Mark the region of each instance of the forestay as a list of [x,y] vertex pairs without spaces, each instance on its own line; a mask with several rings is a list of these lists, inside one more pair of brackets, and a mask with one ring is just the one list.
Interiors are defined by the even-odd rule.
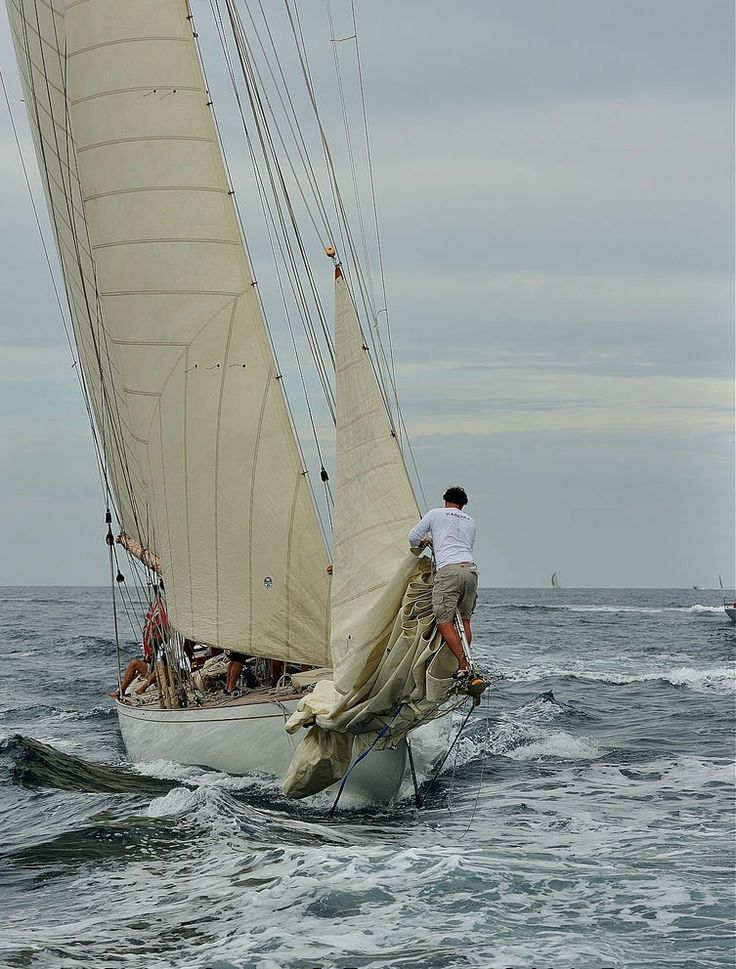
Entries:
[[67,289],[79,357],[123,531],[160,558],[171,622],[185,637],[268,656],[322,665],[327,661],[328,593],[325,549],[243,246],[184,0],[51,0],[7,0],[28,110]]

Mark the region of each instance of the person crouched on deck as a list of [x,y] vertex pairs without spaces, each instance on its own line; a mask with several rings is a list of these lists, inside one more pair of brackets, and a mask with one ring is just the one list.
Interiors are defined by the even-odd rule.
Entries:
[[444,507],[430,510],[409,533],[409,545],[417,554],[430,535],[436,566],[432,598],[433,611],[439,632],[458,661],[458,677],[467,676],[469,669],[469,662],[454,624],[455,612],[459,610],[468,644],[472,641],[470,621],[477,599],[478,572],[473,555],[476,527],[474,520],[462,510],[469,500],[463,487],[451,486],[443,495]]

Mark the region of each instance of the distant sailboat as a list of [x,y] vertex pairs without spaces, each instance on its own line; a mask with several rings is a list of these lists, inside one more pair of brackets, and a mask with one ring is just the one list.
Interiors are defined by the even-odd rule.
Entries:
[[559,588],[560,586],[557,570],[551,574],[551,586],[554,588]]
[[722,578],[722,577],[719,573],[719,586],[721,590],[724,590],[725,588]]

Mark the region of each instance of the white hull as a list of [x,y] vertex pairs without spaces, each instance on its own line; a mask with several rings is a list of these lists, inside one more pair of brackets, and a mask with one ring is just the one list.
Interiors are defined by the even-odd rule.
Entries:
[[[206,767],[236,775],[258,772],[281,778],[289,765],[298,742],[284,730],[285,719],[295,710],[297,700],[240,703],[234,702],[225,706],[166,710],[115,702],[124,744],[131,760],[138,763],[163,760],[185,765]],[[345,803],[387,804],[399,793],[407,768],[408,758],[406,742],[402,741],[395,749],[374,750],[352,771],[345,787]]]

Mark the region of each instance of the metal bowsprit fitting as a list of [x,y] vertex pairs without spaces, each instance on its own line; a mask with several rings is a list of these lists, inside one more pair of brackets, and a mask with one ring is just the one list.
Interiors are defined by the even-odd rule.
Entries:
[[467,675],[457,678],[456,692],[468,695],[473,701],[474,706],[479,705],[482,695],[490,685],[489,681],[478,673],[472,658],[463,623],[458,609],[456,609],[453,622],[465,655],[468,659],[469,669]]

